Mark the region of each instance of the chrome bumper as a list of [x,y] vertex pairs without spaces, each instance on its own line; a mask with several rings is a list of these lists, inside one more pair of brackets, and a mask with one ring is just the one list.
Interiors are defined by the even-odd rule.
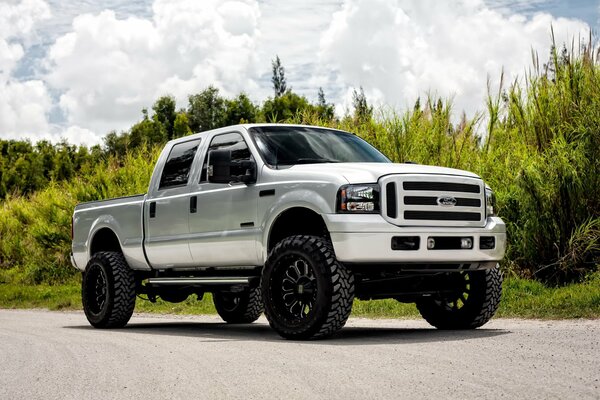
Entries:
[[[482,267],[501,260],[504,256],[506,245],[506,228],[504,223],[499,217],[491,217],[487,219],[486,226],[481,228],[471,228],[427,227],[399,227],[387,222],[379,215],[367,215],[327,214],[323,216],[328,227],[337,259],[342,262],[357,263],[481,263]],[[427,250],[427,239],[431,236],[458,237],[473,237],[473,249],[439,250]],[[393,236],[419,236],[421,244],[419,250],[392,250],[391,244]],[[480,236],[495,236],[495,248],[488,250],[480,249]]]

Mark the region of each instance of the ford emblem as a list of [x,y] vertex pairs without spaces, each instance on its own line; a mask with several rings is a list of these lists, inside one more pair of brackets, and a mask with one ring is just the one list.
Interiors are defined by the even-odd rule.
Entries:
[[451,207],[455,206],[457,202],[456,198],[455,198],[451,196],[441,196],[437,198],[437,204],[443,207]]

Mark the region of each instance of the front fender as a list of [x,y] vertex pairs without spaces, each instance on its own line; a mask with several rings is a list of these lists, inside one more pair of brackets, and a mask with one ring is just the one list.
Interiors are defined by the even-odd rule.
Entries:
[[261,226],[263,233],[261,244],[261,260],[266,261],[268,248],[269,238],[272,226],[280,215],[286,211],[293,208],[306,208],[320,215],[328,213],[332,208],[331,200],[329,200],[319,193],[308,189],[295,189],[284,194],[263,210],[264,214],[263,222]]

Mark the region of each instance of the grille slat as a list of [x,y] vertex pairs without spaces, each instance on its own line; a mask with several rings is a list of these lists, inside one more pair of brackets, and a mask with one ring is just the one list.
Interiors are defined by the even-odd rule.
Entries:
[[449,182],[438,182],[416,181],[411,181],[407,182],[403,182],[403,189],[407,191],[416,190],[420,191],[455,192],[476,193],[480,193],[481,189],[479,185]]
[[391,182],[386,185],[386,196],[387,212],[387,216],[391,218],[397,218],[397,207],[396,184],[393,182]]
[[[421,196],[404,196],[404,205],[423,205],[438,206],[437,197]],[[456,201],[457,199],[456,207],[481,207],[481,199],[465,198],[458,198],[457,196]]]
[[482,218],[480,213],[466,212],[457,212],[435,211],[404,211],[404,219],[409,220],[429,220],[436,221],[434,220],[449,221],[478,221]]

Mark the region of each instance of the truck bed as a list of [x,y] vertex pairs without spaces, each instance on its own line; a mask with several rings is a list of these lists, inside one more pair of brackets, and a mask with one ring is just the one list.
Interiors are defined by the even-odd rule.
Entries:
[[78,269],[84,270],[90,249],[88,248],[92,238],[97,234],[102,234],[102,229],[110,228],[117,236],[126,259],[131,267],[137,269],[149,269],[143,250],[143,241],[144,235],[143,218],[145,194],[89,202],[78,204],[75,208],[73,219],[73,260]]

